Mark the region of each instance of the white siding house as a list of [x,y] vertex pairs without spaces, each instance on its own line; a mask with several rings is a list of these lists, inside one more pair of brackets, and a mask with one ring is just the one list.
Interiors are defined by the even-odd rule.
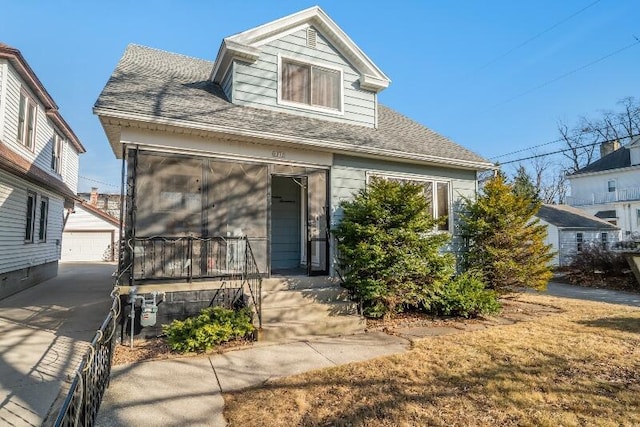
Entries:
[[603,154],[599,160],[568,176],[571,188],[571,196],[567,198],[569,204],[607,221],[619,227],[622,231],[622,239],[640,238],[640,137],[636,137],[626,145],[622,146],[616,141],[605,143]]
[[540,219],[540,223],[547,226],[547,235],[545,243],[552,246],[555,255],[551,263],[554,266],[564,267],[570,264],[574,256],[586,248],[595,245],[608,249],[620,239],[620,232],[619,228],[584,211],[567,205],[550,205],[544,204],[536,216]]
[[88,201],[76,201],[74,209],[67,212],[65,216],[62,244],[61,261],[112,261],[116,259],[120,227],[118,219],[102,211]]
[[78,181],[78,158],[85,150],[76,136],[60,114],[57,106],[19,51],[0,43],[0,299],[56,275],[60,251],[65,207],[72,207]]

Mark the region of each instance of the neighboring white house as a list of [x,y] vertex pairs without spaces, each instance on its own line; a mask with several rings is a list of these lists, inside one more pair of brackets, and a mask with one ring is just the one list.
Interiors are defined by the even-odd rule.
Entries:
[[56,275],[60,254],[64,213],[66,208],[72,208],[78,181],[79,154],[86,152],[77,137],[58,111],[58,107],[19,51],[0,42],[0,298],[5,297]]
[[571,196],[567,198],[569,204],[618,226],[622,231],[622,239],[628,239],[632,236],[640,237],[640,137],[637,137],[627,144],[621,147],[618,141],[605,143],[601,148],[601,158],[593,163],[568,176],[571,188]]
[[584,211],[567,205],[555,205],[543,204],[537,215],[541,223],[547,226],[547,236],[545,243],[552,246],[552,250],[556,253],[552,261],[553,266],[566,266],[571,263],[573,257],[589,245],[598,245],[604,248],[608,248],[614,243],[619,241],[620,233],[619,228]]
[[61,259],[63,261],[115,261],[117,253],[117,245],[119,237],[119,220],[103,211],[90,202],[79,200],[72,211],[66,213],[64,224]]
[[[351,200],[373,175],[423,183],[434,216],[449,219],[440,227],[454,235],[454,251],[458,246],[456,206],[462,197],[475,197],[477,172],[494,168],[489,161],[378,102],[378,94],[389,86],[390,80],[320,7],[313,7],[224,39],[214,62],[136,45],[129,45],[94,106],[94,113],[98,115],[116,157],[128,163],[126,237],[128,251],[120,266],[131,281],[211,277],[228,271],[231,263],[246,260],[233,240],[247,236],[258,271],[265,276],[304,269],[310,274],[330,275],[335,257],[335,245],[329,230],[341,219],[340,201]],[[415,75],[416,85],[423,77]],[[220,247],[228,248],[221,256]]]

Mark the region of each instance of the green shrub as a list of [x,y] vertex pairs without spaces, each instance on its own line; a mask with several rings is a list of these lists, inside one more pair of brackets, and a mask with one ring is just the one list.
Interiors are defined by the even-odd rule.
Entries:
[[496,291],[486,289],[486,286],[479,275],[470,273],[463,273],[444,284],[438,296],[432,304],[431,311],[435,314],[449,316],[460,316],[468,318],[476,316],[480,314],[488,314],[498,312],[501,307],[498,301],[498,295]]
[[448,234],[434,232],[438,223],[430,216],[430,202],[425,198],[423,185],[406,182],[398,182],[373,178],[367,189],[359,192],[353,200],[340,203],[345,215],[334,232],[338,241],[339,265],[346,286],[363,304],[364,315],[371,317],[389,316],[409,308],[429,308],[440,287],[453,275],[455,263],[453,255],[440,250],[449,240]]
[[163,325],[163,330],[167,335],[169,344],[172,350],[179,352],[197,352],[206,351],[220,344],[234,339],[246,337],[255,330],[251,320],[251,312],[246,308],[238,310],[232,310],[221,307],[203,308],[199,315],[182,321],[174,320],[170,325]]

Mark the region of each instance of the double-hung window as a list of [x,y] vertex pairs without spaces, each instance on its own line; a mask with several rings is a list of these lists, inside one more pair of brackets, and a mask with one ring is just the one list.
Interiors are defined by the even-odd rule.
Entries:
[[33,243],[34,239],[34,233],[36,213],[36,194],[30,191],[27,193],[26,214],[25,241],[27,243]]
[[23,145],[31,150],[34,150],[35,140],[36,108],[35,103],[25,93],[21,92],[20,97],[18,121],[18,139]]
[[40,209],[38,241],[42,242],[46,241],[47,233],[48,218],[48,214],[49,200],[45,197],[41,197],[40,202]]
[[342,95],[342,76],[340,71],[319,66],[301,63],[283,59],[281,65],[280,85],[281,91],[281,101],[288,102],[326,109],[341,111],[342,107],[341,97]]
[[372,175],[384,179],[386,179],[398,182],[408,182],[421,185],[424,189],[424,195],[428,205],[429,212],[433,218],[441,220],[437,227],[437,231],[450,231],[450,183],[448,182],[415,178],[395,177],[380,175]]
[[59,133],[54,131],[53,139],[52,144],[52,148],[51,169],[57,173],[61,173],[62,152],[63,148],[64,140]]
[[584,236],[582,232],[578,232],[577,234],[576,232],[576,249],[578,253],[582,252],[584,247]]
[[602,232],[601,235],[601,246],[603,250],[607,250],[608,248],[608,233],[606,232]]

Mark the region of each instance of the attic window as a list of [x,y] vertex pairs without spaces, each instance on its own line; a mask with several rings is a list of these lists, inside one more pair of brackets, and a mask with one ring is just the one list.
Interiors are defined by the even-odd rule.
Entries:
[[307,47],[314,49],[316,48],[317,38],[317,32],[314,28],[308,27],[306,33],[306,41]]
[[314,65],[295,62],[287,60],[282,60],[280,80],[280,97],[282,101],[298,104],[304,104],[313,107],[341,111],[341,96],[342,76],[339,70],[330,69]]

